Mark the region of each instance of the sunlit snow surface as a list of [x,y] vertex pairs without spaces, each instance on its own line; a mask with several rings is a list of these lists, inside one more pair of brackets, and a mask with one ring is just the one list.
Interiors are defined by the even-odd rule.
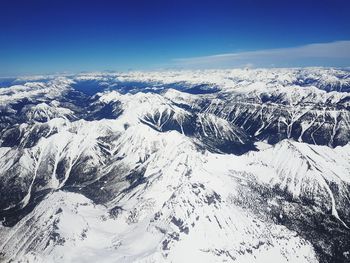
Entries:
[[350,73],[344,70],[321,68],[304,69],[253,69],[113,73],[88,73],[73,75],[23,77],[0,83],[0,219],[0,262],[350,262]]

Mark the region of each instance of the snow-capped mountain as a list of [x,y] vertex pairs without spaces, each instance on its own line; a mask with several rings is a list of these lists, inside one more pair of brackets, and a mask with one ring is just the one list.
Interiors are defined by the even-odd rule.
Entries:
[[277,262],[350,262],[350,72],[345,70],[321,68],[304,69],[262,69],[105,73],[89,73],[59,76],[37,76],[13,79],[12,85],[0,88],[0,219],[0,262],[251,262],[271,262],[271,257]]

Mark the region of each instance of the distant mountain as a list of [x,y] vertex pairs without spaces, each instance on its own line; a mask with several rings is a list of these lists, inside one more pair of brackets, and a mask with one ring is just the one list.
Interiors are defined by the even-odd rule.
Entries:
[[0,236],[0,262],[271,262],[271,258],[278,262],[350,262],[350,72],[346,70],[323,68],[301,69],[264,69],[104,73],[84,73],[76,75],[38,76],[14,79],[0,89]]

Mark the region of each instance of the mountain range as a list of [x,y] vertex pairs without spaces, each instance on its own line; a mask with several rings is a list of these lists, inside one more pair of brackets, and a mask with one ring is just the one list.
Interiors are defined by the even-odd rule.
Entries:
[[258,262],[314,262],[350,262],[350,71],[345,69],[323,68],[287,68],[283,69],[251,69],[126,72],[99,72],[59,75],[27,76],[0,81],[0,262]]

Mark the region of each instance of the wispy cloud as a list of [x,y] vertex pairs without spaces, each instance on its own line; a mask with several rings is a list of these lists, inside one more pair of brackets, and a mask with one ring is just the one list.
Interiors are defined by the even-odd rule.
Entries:
[[261,50],[245,52],[230,53],[199,57],[173,59],[175,64],[180,67],[203,68],[236,67],[248,66],[263,67],[280,67],[303,66],[336,66],[343,67],[350,66],[350,41],[335,41],[337,42],[323,43],[315,43],[302,46],[286,48]]

